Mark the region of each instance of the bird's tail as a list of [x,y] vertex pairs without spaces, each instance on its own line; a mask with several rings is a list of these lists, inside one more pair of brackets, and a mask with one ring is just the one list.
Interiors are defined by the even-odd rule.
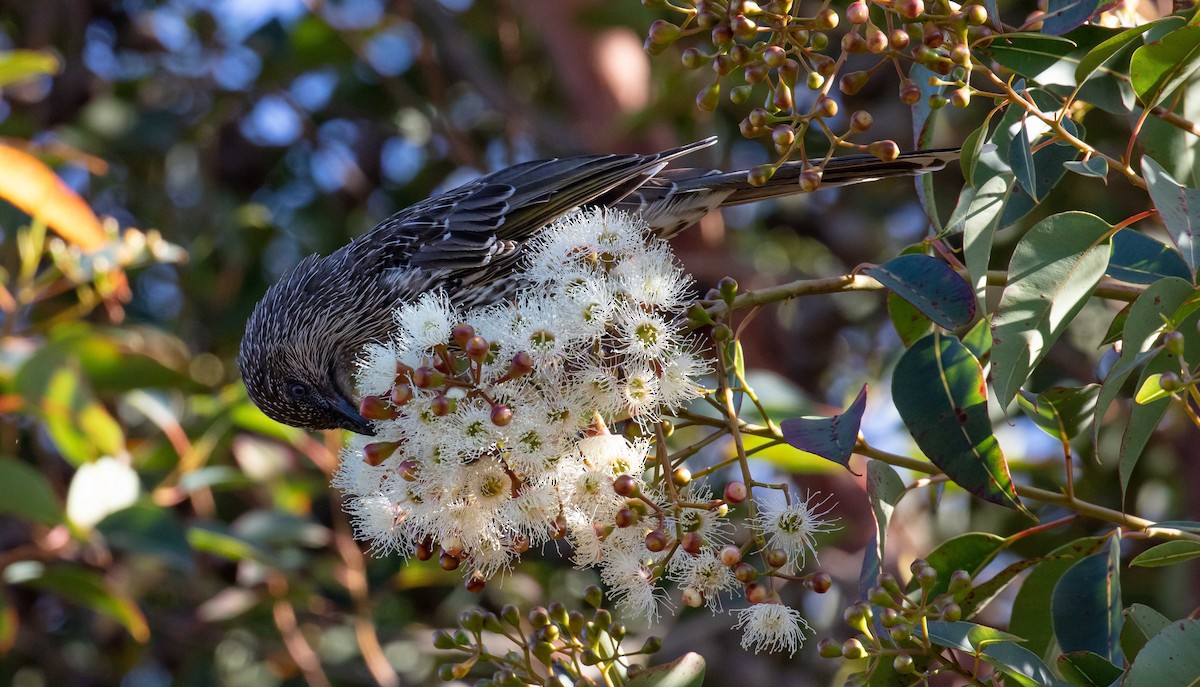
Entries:
[[[885,162],[871,155],[856,155],[831,158],[823,167],[820,188],[838,187],[901,176],[914,176],[939,170],[960,157],[958,148],[916,151],[902,154],[893,161]],[[745,171],[710,175],[690,180],[676,180],[676,193],[687,192],[693,184],[698,188],[713,189],[730,189],[731,193],[721,202],[722,206],[735,205],[800,193],[798,180],[807,163],[796,161],[783,164],[763,186],[750,185]]]

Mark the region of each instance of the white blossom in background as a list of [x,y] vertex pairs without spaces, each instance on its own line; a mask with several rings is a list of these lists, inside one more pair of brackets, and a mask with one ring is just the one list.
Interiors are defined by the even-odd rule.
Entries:
[[[444,569],[462,568],[470,581],[505,573],[523,552],[561,538],[570,543],[577,567],[596,567],[612,598],[629,614],[653,620],[672,603],[662,584],[669,579],[685,591],[685,602],[717,610],[741,585],[716,552],[731,541],[733,529],[708,486],[698,482],[670,490],[649,480],[651,442],[609,433],[608,428],[626,419],[647,429],[705,393],[699,380],[712,369],[685,325],[690,283],[665,242],[652,236],[644,223],[620,212],[584,210],[551,226],[527,245],[522,289],[512,303],[472,309],[458,308],[442,292],[429,293],[395,310],[397,330],[390,342],[370,346],[361,354],[357,383],[377,436],[355,436],[345,446],[332,484],[343,491],[356,538],[371,542],[372,553],[439,558]],[[765,608],[747,631],[758,646],[793,649],[799,641],[799,617]],[[802,533],[781,544],[782,510],[760,521],[773,546],[785,546],[792,562],[812,551],[811,533],[824,530],[815,511],[800,518]]]
[[744,630],[740,646],[746,650],[777,652],[787,650],[790,655],[803,645],[805,631],[811,631],[810,627],[797,610],[780,603],[766,602],[749,606],[737,612],[738,621],[735,627]]
[[759,512],[754,522],[755,527],[766,535],[770,547],[781,549],[786,553],[789,565],[796,569],[803,568],[808,554],[817,560],[815,535],[840,529],[834,521],[825,519],[832,508],[828,496],[818,502],[811,493],[804,497],[794,496],[790,503],[779,492],[770,492],[767,497],[758,501]]

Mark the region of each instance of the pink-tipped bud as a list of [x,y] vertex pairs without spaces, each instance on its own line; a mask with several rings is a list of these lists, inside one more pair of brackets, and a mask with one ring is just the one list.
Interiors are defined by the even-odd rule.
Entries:
[[380,396],[366,396],[361,399],[358,409],[359,413],[364,419],[371,420],[384,420],[393,419],[398,416],[396,409],[390,405],[387,400]]
[[413,397],[412,385],[405,383],[403,384],[398,384],[392,388],[389,394],[389,399],[394,406],[401,407],[407,404]]
[[853,24],[858,25],[865,24],[869,19],[869,9],[863,0],[856,0],[847,7],[846,14],[846,18]]
[[669,543],[669,539],[663,531],[659,530],[653,530],[646,535],[644,542],[648,551],[655,552],[660,552],[666,549]]
[[511,423],[513,416],[512,410],[507,405],[499,404],[492,407],[490,414],[490,419],[493,425],[501,427],[506,426]]
[[745,596],[748,602],[752,604],[757,604],[765,602],[769,595],[769,589],[763,584],[758,582],[754,582],[746,586],[745,591]]
[[417,468],[417,463],[409,458],[400,463],[397,467],[398,474],[406,481],[411,482],[415,481],[418,477]]
[[811,192],[816,190],[820,186],[822,175],[821,169],[816,167],[811,167],[802,172],[799,176],[798,182],[801,189],[806,192]]
[[637,479],[627,474],[619,475],[614,481],[613,486],[615,492],[619,495],[626,498],[630,498],[638,496],[640,492],[640,488]]
[[412,378],[414,386],[424,389],[442,387],[445,383],[445,374],[429,366],[422,366],[413,371]]
[[365,462],[373,466],[377,466],[392,455],[401,444],[398,442],[374,442],[364,446],[363,453]]
[[534,369],[534,362],[531,356],[526,351],[518,351],[511,359],[509,370],[509,374],[514,377],[527,374]]
[[460,323],[451,330],[451,336],[454,342],[460,347],[465,347],[467,341],[475,335],[475,330],[472,325],[464,323]]
[[734,566],[740,563],[742,559],[741,551],[738,547],[731,544],[723,547],[719,553],[719,558],[722,563],[728,567]]
[[699,532],[686,532],[680,540],[680,545],[683,550],[692,555],[698,555],[702,549],[703,545],[703,539]]
[[703,605],[705,601],[704,593],[692,587],[687,587],[682,590],[681,597],[682,602],[687,606],[693,608],[697,608]]
[[430,402],[430,411],[434,416],[443,417],[453,412],[455,402],[443,394],[437,394]]
[[731,505],[737,505],[745,501],[748,496],[748,491],[746,485],[740,481],[731,481],[725,486],[723,497],[726,502]]
[[488,341],[482,337],[478,336],[473,336],[469,338],[464,346],[464,350],[473,361],[481,362],[488,356],[490,349],[490,345]]
[[640,518],[636,512],[629,508],[621,508],[616,513],[614,517],[614,524],[619,528],[626,528],[637,523]]
[[890,162],[896,160],[900,153],[898,145],[892,140],[875,141],[867,146],[869,152],[883,162]]

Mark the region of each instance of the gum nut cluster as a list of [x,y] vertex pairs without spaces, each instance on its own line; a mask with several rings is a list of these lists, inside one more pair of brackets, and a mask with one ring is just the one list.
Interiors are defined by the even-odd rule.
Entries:
[[[578,566],[598,566],[618,597],[649,616],[657,612],[655,557],[643,544],[647,531],[666,525],[629,510],[630,501],[664,503],[667,498],[642,482],[649,445],[608,433],[608,424],[625,419],[647,426],[704,393],[698,380],[710,370],[695,341],[685,335],[685,298],[690,285],[665,242],[651,235],[644,222],[615,211],[587,210],[557,222],[527,246],[520,293],[512,302],[473,310],[457,307],[442,293],[428,293],[396,310],[397,333],[387,343],[368,346],[361,356],[358,381],[364,415],[375,422],[375,437],[354,437],[343,451],[333,485],[345,491],[357,538],[373,542],[373,552],[430,558],[440,549],[440,565],[449,570],[464,566],[469,578],[484,579],[506,570],[523,551],[565,537],[573,545]],[[695,584],[710,592],[729,584],[698,571]],[[693,529],[718,530],[707,511],[689,520]],[[623,497],[613,486],[620,476],[630,488]]]

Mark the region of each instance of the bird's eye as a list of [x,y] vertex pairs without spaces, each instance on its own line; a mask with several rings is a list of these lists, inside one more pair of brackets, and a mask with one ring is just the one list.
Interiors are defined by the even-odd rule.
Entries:
[[289,384],[288,390],[290,395],[297,398],[302,397],[307,395],[309,390],[304,384],[296,383]]

